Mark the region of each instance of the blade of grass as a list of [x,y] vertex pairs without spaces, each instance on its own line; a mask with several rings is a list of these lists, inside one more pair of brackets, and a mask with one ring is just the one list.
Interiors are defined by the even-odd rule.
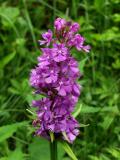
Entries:
[[56,12],[56,14],[62,14],[64,13],[59,10],[53,7],[53,6],[42,0],[37,0],[37,2],[39,2],[43,5]]
[[35,35],[33,26],[29,15],[26,3],[26,0],[23,0],[24,8],[26,20],[27,20],[28,24],[31,34],[35,48],[37,49],[35,50],[39,49],[37,47],[37,43]]
[[54,6],[53,15],[53,21],[54,23],[54,19],[56,18],[56,5],[57,1],[55,0],[53,0],[53,8]]

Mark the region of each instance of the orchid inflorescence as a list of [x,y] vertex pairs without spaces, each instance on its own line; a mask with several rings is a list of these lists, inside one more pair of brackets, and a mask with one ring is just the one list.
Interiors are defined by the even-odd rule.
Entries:
[[41,48],[42,54],[38,58],[38,64],[35,69],[32,69],[30,77],[30,82],[31,86],[35,88],[35,94],[41,94],[45,96],[45,97],[39,100],[34,100],[32,103],[34,107],[37,107],[37,119],[33,121],[33,125],[37,127],[38,126],[36,134],[44,137],[50,140],[50,132],[54,133],[55,138],[62,138],[72,143],[75,139],[79,132],[79,124],[72,115],[72,113],[77,102],[80,94],[81,88],[77,81],[80,77],[80,74],[77,61],[73,58],[71,54],[71,50],[73,47],[80,51],[82,50],[89,53],[90,47],[89,45],[84,45],[85,39],[84,37],[77,33],[80,27],[78,23],[73,23],[61,18],[57,18],[54,23],[54,34],[49,28],[48,32],[42,34],[42,40],[38,40],[40,45],[46,45],[46,48]]

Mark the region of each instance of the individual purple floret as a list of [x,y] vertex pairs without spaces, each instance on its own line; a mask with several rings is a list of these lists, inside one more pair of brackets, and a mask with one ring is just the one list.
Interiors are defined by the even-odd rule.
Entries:
[[65,28],[63,27],[66,27],[66,23],[65,19],[59,18],[57,18],[54,23],[54,28],[58,31],[59,31]]
[[[42,34],[43,40],[39,40],[40,45],[46,45],[46,48],[41,48],[42,54],[38,58],[38,64],[35,68],[31,70],[30,78],[30,82],[31,86],[35,88],[35,93],[44,95],[46,97],[39,100],[34,100],[32,105],[38,109],[36,111],[37,115],[37,119],[32,122],[34,126],[38,127],[36,134],[44,137],[50,140],[50,132],[54,132],[55,138],[59,138],[61,137],[71,143],[75,140],[76,137],[79,133],[79,124],[72,115],[76,104],[80,95],[81,90],[81,86],[79,85],[77,81],[81,77],[79,70],[77,61],[71,56],[71,50],[74,46],[77,50],[82,51],[89,52],[91,46],[87,45],[84,45],[85,39],[81,35],[77,33],[80,27],[78,23],[73,23],[61,18],[57,18],[54,23],[55,32],[54,38],[51,30],[48,30],[48,32]],[[51,47],[47,47],[51,44]],[[67,140],[66,138],[67,135]]]
[[66,60],[67,58],[68,52],[68,48],[66,48],[64,44],[54,44],[54,48],[52,50],[52,55],[55,62],[61,62]]
[[80,27],[81,26],[77,23],[73,23],[70,27],[70,31],[73,32],[78,32],[78,31]]
[[46,46],[49,46],[52,40],[52,31],[50,30],[48,30],[48,32],[42,34],[42,36],[44,40],[39,40],[40,45],[46,44]]

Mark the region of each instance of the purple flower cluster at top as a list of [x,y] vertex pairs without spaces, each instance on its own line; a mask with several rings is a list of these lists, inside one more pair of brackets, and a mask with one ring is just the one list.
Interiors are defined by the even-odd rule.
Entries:
[[39,127],[35,133],[49,139],[49,133],[50,131],[54,133],[56,137],[62,136],[61,132],[65,133],[69,141],[69,142],[73,142],[76,137],[79,133],[78,129],[79,125],[78,123],[72,115],[75,106],[78,100],[80,93],[81,86],[77,82],[77,80],[80,76],[78,65],[77,61],[72,57],[70,51],[74,46],[78,51],[82,50],[89,53],[90,46],[88,45],[85,46],[84,43],[85,39],[81,35],[77,33],[80,27],[78,23],[74,23],[68,22],[65,19],[57,18],[54,23],[55,34],[53,39],[53,34],[51,30],[48,30],[48,32],[42,34],[43,40],[39,40],[40,45],[46,45],[47,47],[42,49],[42,55],[38,57],[38,64],[36,68],[31,70],[30,80],[30,84],[36,89],[35,94],[42,94],[46,96],[40,100],[33,101],[33,106],[37,107],[37,120],[34,120],[33,124]]

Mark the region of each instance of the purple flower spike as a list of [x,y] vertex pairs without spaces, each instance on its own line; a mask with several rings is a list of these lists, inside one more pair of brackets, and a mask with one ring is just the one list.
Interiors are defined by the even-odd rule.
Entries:
[[[43,40],[39,40],[40,45],[46,45],[46,47],[41,49],[42,53],[38,58],[38,64],[35,68],[31,70],[30,79],[30,85],[35,88],[35,94],[41,94],[46,97],[39,100],[33,100],[32,104],[36,109],[37,119],[33,121],[34,127],[37,127],[36,135],[42,136],[49,140],[50,138],[50,131],[54,133],[56,137],[62,138],[66,140],[71,143],[75,140],[76,137],[79,133],[79,125],[77,121],[73,118],[72,114],[81,92],[81,87],[78,83],[78,79],[80,78],[80,74],[78,64],[75,58],[73,58],[71,54],[71,50],[73,47],[80,51],[82,50],[88,53],[90,49],[90,45],[84,45],[85,39],[84,37],[77,33],[80,27],[78,23],[73,23],[68,21],[68,22],[61,18],[57,18],[54,23],[55,33],[56,38],[52,38],[53,34],[51,30],[48,30],[48,32],[42,34]],[[64,133],[65,133],[67,137],[63,137]],[[47,47],[51,44],[51,47]]]

